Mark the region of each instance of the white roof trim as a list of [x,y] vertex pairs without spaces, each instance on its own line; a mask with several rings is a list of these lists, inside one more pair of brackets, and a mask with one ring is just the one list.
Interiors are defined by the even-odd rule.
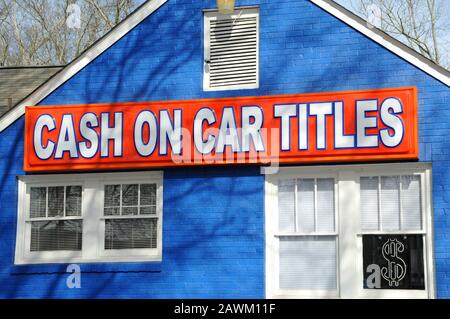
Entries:
[[0,118],[0,133],[8,127],[24,114],[26,106],[32,106],[37,104],[77,73],[106,50],[114,44],[151,14],[169,0],[150,0],[145,3],[103,37],[101,38],[77,58],[56,74],[8,112]]
[[350,12],[340,5],[331,0],[310,0],[311,2],[337,18],[387,49],[420,69],[443,83],[450,87],[450,72],[444,68],[438,65],[404,44],[380,30],[376,28],[369,28],[367,21]]

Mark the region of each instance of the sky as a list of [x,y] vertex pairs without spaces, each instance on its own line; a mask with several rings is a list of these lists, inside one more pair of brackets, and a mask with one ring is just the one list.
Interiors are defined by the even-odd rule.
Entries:
[[[443,33],[440,40],[446,43],[441,50],[441,55],[446,55],[446,63],[450,68],[450,53],[449,55],[450,47],[450,30],[449,32]],[[354,12],[354,8],[360,0],[333,0],[340,4],[349,10],[357,14],[357,12]],[[444,11],[442,12],[443,16],[443,20],[450,21],[450,0],[442,0],[444,4]],[[138,5],[146,1],[144,0],[137,0]],[[239,6],[239,0],[236,0],[236,6]],[[417,0],[421,1],[425,4],[425,0]],[[450,23],[448,27],[450,28]],[[403,0],[398,0],[401,1]],[[403,39],[398,39],[401,40]]]
[[[443,7],[441,11],[442,17],[442,21],[447,24],[446,29],[449,29],[448,32],[441,32],[439,38],[440,46],[439,50],[442,57],[442,63],[444,67],[450,68],[450,22],[449,24],[450,18],[450,0],[441,0],[443,4]],[[357,14],[354,10],[360,0],[332,0],[340,4],[349,10]],[[426,4],[426,0],[417,0],[425,5]],[[399,38],[399,40],[403,42],[403,39]]]

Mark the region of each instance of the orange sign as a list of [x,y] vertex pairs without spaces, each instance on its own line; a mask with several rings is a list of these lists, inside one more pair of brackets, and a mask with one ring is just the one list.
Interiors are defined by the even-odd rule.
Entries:
[[191,165],[237,164],[256,163],[265,165],[276,163],[315,163],[401,160],[418,158],[417,125],[417,93],[415,87],[330,93],[229,98],[177,101],[100,104],[89,105],[40,106],[28,107],[26,111],[24,170],[31,172],[42,172],[129,169]]

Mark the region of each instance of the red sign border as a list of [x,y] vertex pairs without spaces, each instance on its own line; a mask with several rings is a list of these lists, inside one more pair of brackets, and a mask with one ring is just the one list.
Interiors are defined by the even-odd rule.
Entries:
[[[388,154],[356,155],[346,156],[342,155],[334,156],[317,156],[305,158],[300,157],[294,158],[279,158],[278,164],[318,164],[368,162],[410,160],[418,160],[419,155],[418,138],[418,89],[414,86],[408,87],[390,88],[328,92],[307,93],[278,95],[250,96],[185,100],[174,100],[143,102],[121,102],[89,104],[51,105],[43,105],[37,107],[48,108],[56,108],[87,107],[106,106],[113,107],[118,105],[122,106],[147,105],[158,104],[167,105],[186,102],[193,103],[225,102],[230,101],[234,102],[242,100],[254,99],[256,101],[263,99],[278,97],[288,98],[301,96],[306,98],[309,97],[317,97],[335,95],[379,93],[389,91],[412,91],[413,125],[411,134],[413,143],[412,148],[408,154]],[[244,165],[257,165],[264,166],[268,165],[257,162],[235,163],[218,162],[210,163],[166,163],[162,165],[160,162],[124,163],[102,163],[100,167],[92,164],[73,164],[70,169],[58,167],[49,168],[49,165],[31,165],[27,162],[29,149],[28,145],[33,142],[29,140],[29,131],[31,127],[26,115],[25,116],[24,149],[24,163],[23,167],[25,172],[44,172],[48,173],[65,171],[76,172],[82,171],[119,170],[133,170],[145,168],[153,169],[152,168],[205,166]],[[35,108],[35,106],[26,106],[26,114],[29,109]]]

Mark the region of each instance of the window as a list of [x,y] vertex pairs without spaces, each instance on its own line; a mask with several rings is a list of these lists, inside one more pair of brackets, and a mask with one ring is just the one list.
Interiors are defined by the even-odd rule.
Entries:
[[157,249],[158,218],[156,202],[157,184],[144,183],[142,184],[108,184],[104,185],[104,202],[103,215],[105,229],[104,234],[105,238],[104,243],[105,254],[112,251],[135,249]]
[[161,260],[162,245],[162,172],[139,172],[137,173],[127,173],[27,176],[21,177],[19,183],[19,199],[18,226],[15,264],[43,263],[155,261]]
[[421,201],[420,190],[421,188],[419,175],[409,175],[397,176],[362,176],[360,179],[360,197],[361,227],[362,231],[418,231],[422,230]]
[[60,250],[75,251],[80,251],[82,248],[82,230],[81,207],[82,186],[71,185],[72,186],[30,187],[30,204],[29,219],[25,222],[31,225],[30,251],[56,251]]
[[430,181],[430,168],[427,164],[403,163],[380,165],[352,165],[313,167],[297,167],[281,168],[278,174],[266,176],[266,277],[267,297],[280,298],[289,297],[396,298],[434,298],[434,273],[432,260],[432,227]]
[[204,17],[204,82],[203,86],[205,91],[242,89],[254,89],[259,87],[259,64],[258,60],[259,52],[259,8],[250,8],[248,9],[238,9],[231,15],[222,15],[215,11],[206,11]]
[[[363,254],[364,289],[414,289],[421,290],[425,289],[425,281],[423,251],[423,232],[421,188],[421,175],[391,175],[387,176],[360,176],[360,201],[361,223]],[[375,274],[381,278],[375,278]]]
[[335,231],[335,200],[334,191],[335,183],[333,178],[302,178],[298,179],[280,179],[278,185],[278,201],[279,221],[278,225],[279,265],[279,288],[297,290],[303,289],[335,290],[337,285],[336,268],[336,247],[337,237]]

